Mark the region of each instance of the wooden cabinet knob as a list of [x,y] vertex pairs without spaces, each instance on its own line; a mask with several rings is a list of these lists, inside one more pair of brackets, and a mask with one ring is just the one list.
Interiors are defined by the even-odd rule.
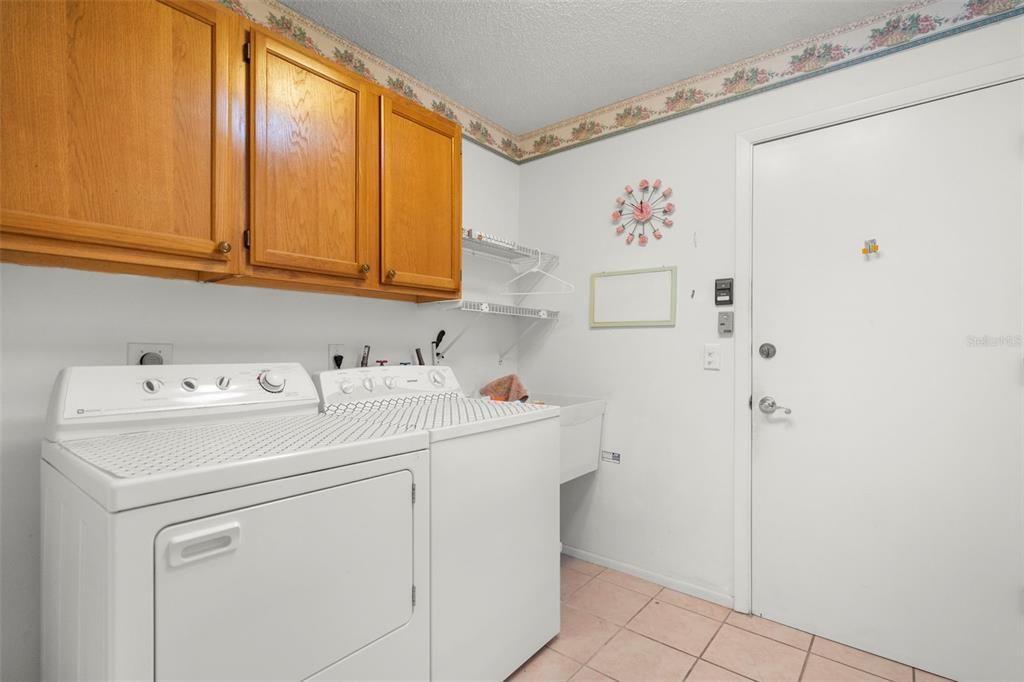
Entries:
[[396,270],[392,269],[390,269],[387,273],[387,278],[389,279],[393,279],[395,278],[397,274]]
[[363,264],[362,264],[360,268],[361,272],[366,273],[370,272],[370,265],[365,263]]
[[232,246],[229,242],[225,241],[219,241],[216,247],[217,251],[222,254],[228,254],[232,250]]

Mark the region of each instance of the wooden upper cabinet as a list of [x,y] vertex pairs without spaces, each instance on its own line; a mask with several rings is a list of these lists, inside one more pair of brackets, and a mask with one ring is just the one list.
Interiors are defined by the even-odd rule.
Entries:
[[369,232],[375,221],[368,201],[375,199],[368,190],[369,163],[374,163],[375,139],[368,128],[369,108],[373,101],[364,82],[303,53],[255,28],[252,33],[251,80],[252,123],[251,248],[251,264],[350,277],[366,277],[372,268]]
[[459,290],[461,281],[461,133],[457,124],[404,100],[384,96],[381,105],[381,273],[382,283],[448,291]]
[[228,35],[223,14],[210,5],[190,0],[106,0],[98,2],[63,0],[1,0],[0,9],[2,76],[0,80],[0,174],[0,225],[6,234],[172,255],[213,265],[226,263],[231,231],[224,216],[225,166],[229,150],[227,98]]

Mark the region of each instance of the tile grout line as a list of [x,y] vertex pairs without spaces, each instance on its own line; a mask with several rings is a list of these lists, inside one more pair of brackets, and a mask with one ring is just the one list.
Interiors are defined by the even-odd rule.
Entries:
[[[593,660],[601,650],[625,628],[625,626],[616,626],[617,628],[613,634],[606,640],[584,661],[583,666],[588,666],[591,660]],[[616,625],[613,622],[612,625]],[[604,621],[607,622],[611,621]]]
[[[652,599],[664,589],[668,589],[661,585],[649,581],[645,581],[659,588],[655,595],[649,595],[621,584],[606,579],[602,579],[603,582],[623,588],[635,593],[640,594],[651,599]],[[599,573],[593,576],[592,579],[601,579],[601,577],[607,570],[615,570],[604,567],[604,569]],[[639,580],[643,580],[645,579],[637,578]],[[628,573],[623,575],[629,575]],[[632,577],[636,576],[629,576]]]
[[[625,625],[619,625],[588,611],[584,609],[578,608],[566,603],[564,600],[561,600],[561,604],[568,608],[580,611],[580,612],[591,616],[616,627],[616,629],[607,640],[606,640],[582,663],[580,668],[572,674],[574,675],[584,668],[589,667],[589,664],[606,645],[619,634],[622,630],[626,629]],[[592,575],[589,580],[578,588],[577,591],[597,577]],[[598,670],[599,673],[619,682],[617,679]],[[640,609],[642,611],[653,598],[648,598],[648,600]],[[571,660],[579,662],[566,654],[562,654]],[[544,646],[550,648],[550,643]],[[557,653],[562,653],[555,650],[551,649]]]
[[[747,632],[761,636],[779,643],[799,649],[802,648],[791,643],[775,637],[755,631],[737,623],[729,623],[728,618],[734,614],[742,616],[748,616],[792,630],[799,633],[809,635],[812,639],[812,643],[816,635],[775,621],[751,614],[746,614],[733,610],[726,619],[726,622],[734,627],[741,629]],[[810,643],[805,651],[810,651]]]
[[[898,682],[898,681],[879,673],[872,672],[859,667],[851,663],[836,659],[826,654],[819,652],[813,652],[818,656],[847,667],[869,675],[872,675],[888,682]],[[833,640],[827,640],[859,652],[867,654],[888,662],[910,668],[912,676],[911,681],[915,680],[916,676],[914,672],[915,668],[906,664],[871,653]],[[814,639],[824,638],[816,635],[812,635],[812,646]]]
[[[698,657],[698,660],[704,660],[704,655],[712,643],[718,635],[726,623],[728,616],[719,623],[719,624],[714,633],[702,650]],[[707,662],[711,663],[710,661]]]
[[[785,643],[736,626],[723,621],[722,626],[728,625],[747,634],[767,640],[773,643],[779,644],[804,653],[805,655],[805,663],[810,654],[810,648],[804,650]],[[738,675],[747,679],[751,679],[746,675],[730,668],[720,663],[704,658],[702,653],[701,659],[711,664]],[[709,642],[708,649],[710,646],[711,642]],[[802,677],[803,670],[801,670],[801,675]],[[814,635],[812,635],[812,643],[813,639]],[[719,631],[722,630],[720,626]],[[799,682],[799,677],[797,681]]]
[[[725,621],[722,621],[722,623],[715,632],[715,637],[712,637],[711,640],[705,648],[705,650],[701,651],[700,656],[697,660],[702,660],[706,663],[738,676],[746,680],[751,680],[751,682],[755,682],[753,678],[748,677],[729,668],[727,668],[721,664],[707,658],[703,657],[703,654],[707,653],[715,639],[722,630],[725,625]],[[752,635],[756,635],[758,633],[751,633]]]
[[[720,621],[719,624],[711,638],[702,650],[701,654],[695,655],[666,642],[664,642],[646,634],[629,628],[629,624],[652,602],[655,601],[655,597],[651,597],[648,601],[622,628],[628,630],[632,633],[663,645],[688,656],[695,657],[696,660],[700,660],[704,652],[718,633],[725,621]],[[673,608],[677,608],[683,611],[707,618],[707,616],[666,602],[657,602]]]
[[682,677],[680,682],[684,682],[690,675],[693,671],[696,666],[701,660],[698,656],[690,665],[689,667]]
[[800,673],[797,679],[798,682],[802,682],[809,660],[813,646],[816,635],[811,635],[812,638],[805,653],[805,657],[801,669]]
[[[616,626],[615,632],[592,653],[582,665],[580,669],[589,668],[589,663],[603,650],[605,646],[621,632],[625,629],[624,625],[621,626],[606,620],[595,614],[591,614],[585,610],[579,609],[584,613],[591,615],[603,621]],[[590,668],[616,682],[620,682],[618,679],[595,668]],[[568,605],[569,608],[575,608]]]
[[[605,642],[588,658],[586,663],[584,663],[583,667],[589,668],[589,664],[604,648],[612,640],[624,629],[624,626],[619,626],[615,633]],[[609,674],[595,668],[590,668],[601,674],[617,682],[621,682],[618,679]]]
[[[560,602],[564,603],[565,599],[573,594],[574,594],[591,582],[595,577],[563,565],[562,569],[574,572],[586,577],[588,579],[569,593],[560,598]],[[561,579],[560,584],[561,586]]]
[[739,675],[745,679],[752,679],[735,671],[731,670],[709,660],[703,657],[725,625],[728,618],[728,614],[719,624],[713,635],[703,649],[695,662],[693,666],[695,668],[697,664],[702,661],[709,663],[709,664]]

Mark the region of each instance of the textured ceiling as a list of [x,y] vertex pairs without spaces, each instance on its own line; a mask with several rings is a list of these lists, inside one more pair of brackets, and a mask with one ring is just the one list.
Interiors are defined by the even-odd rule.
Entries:
[[677,81],[906,5],[908,0],[282,0],[287,6],[515,133],[522,134]]

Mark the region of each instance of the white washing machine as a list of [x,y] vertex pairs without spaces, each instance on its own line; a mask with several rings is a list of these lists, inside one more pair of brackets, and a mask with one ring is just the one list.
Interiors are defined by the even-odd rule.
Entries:
[[46,680],[415,680],[429,677],[428,436],[406,426],[330,418],[319,414],[319,399],[309,375],[297,364],[79,367],[62,371],[53,390],[43,451],[43,667]]
[[392,425],[407,425],[429,431],[431,468],[431,677],[435,680],[503,680],[559,632],[559,519],[560,429],[558,408],[466,398],[448,367],[401,366],[339,370],[319,374],[316,378],[328,414]]

